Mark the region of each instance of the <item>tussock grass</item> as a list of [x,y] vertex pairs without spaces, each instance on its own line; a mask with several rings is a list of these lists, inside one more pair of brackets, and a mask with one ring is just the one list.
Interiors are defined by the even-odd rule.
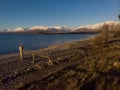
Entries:
[[[92,39],[81,41],[73,42],[68,44],[64,44],[65,47],[61,49],[58,46],[59,50],[53,47],[49,49],[45,49],[38,53],[41,53],[50,57],[53,62],[53,66],[49,66],[43,61],[46,61],[42,58],[36,58],[35,66],[31,61],[31,58],[26,58],[25,60],[21,61],[17,61],[10,62],[3,64],[0,65],[0,77],[1,83],[2,83],[0,87],[2,87],[2,85],[7,85],[10,87],[9,90],[19,89],[22,90],[119,90],[120,88],[120,39],[119,37],[109,38],[108,44],[104,44],[104,45],[100,43],[102,41],[96,41],[100,39],[102,39],[97,37]],[[4,88],[8,89],[8,86]],[[59,46],[62,47],[62,45]],[[40,69],[37,68],[40,67]]]

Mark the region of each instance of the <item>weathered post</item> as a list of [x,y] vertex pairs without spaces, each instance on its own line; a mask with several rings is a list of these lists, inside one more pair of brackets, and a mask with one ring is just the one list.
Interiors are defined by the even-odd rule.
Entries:
[[20,45],[19,48],[20,60],[23,60],[23,45]]
[[32,63],[36,62],[35,61],[35,55],[36,54],[32,53],[33,60]]
[[48,65],[51,65],[52,67],[53,63],[48,56]]

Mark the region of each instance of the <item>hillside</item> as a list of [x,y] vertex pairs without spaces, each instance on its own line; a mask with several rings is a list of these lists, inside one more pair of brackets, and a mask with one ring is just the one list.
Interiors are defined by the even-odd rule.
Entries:
[[[35,61],[36,62],[32,63],[32,58],[31,56],[25,57],[23,61],[18,60],[20,59],[8,58],[11,59],[8,63],[5,59],[3,64],[1,60],[0,63],[0,86],[1,90],[7,90],[5,89],[14,90],[65,90],[115,90],[119,90],[120,88],[120,37],[115,37],[117,38],[110,38],[108,42],[108,44],[100,46],[96,44],[95,43],[95,38],[93,38],[85,40],[66,43],[63,44],[50,46],[41,50],[36,51]],[[36,56],[39,55],[49,56],[52,62],[51,64],[48,64],[47,60],[44,58]]]

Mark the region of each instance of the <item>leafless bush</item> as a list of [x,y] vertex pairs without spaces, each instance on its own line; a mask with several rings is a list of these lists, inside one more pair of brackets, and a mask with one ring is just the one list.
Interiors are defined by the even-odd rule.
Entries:
[[100,35],[95,37],[94,40],[94,44],[99,46],[107,44],[109,39],[109,32],[108,25],[104,24],[103,29],[102,27],[102,31]]

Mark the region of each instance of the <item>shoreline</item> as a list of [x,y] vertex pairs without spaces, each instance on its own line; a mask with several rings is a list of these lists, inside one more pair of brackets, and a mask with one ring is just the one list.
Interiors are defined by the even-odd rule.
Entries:
[[[28,35],[28,37],[26,38],[24,37],[23,39],[22,36],[18,36],[18,38],[13,41],[11,38],[10,40],[12,40],[11,43],[13,43],[12,47],[11,45],[10,47],[9,42],[6,42],[2,43],[6,45],[3,45],[5,46],[1,45],[1,51],[0,56],[12,54],[17,53],[19,52],[18,47],[21,43],[25,46],[26,49],[35,50],[43,48],[45,48],[52,45],[59,44],[63,43],[70,42],[78,40],[86,39],[90,37],[88,36],[94,36],[97,34],[91,34],[93,35],[89,34],[81,35],[80,34],[76,36],[76,35],[71,36],[71,35],[67,38],[66,34],[64,37],[64,34],[62,38],[60,34],[60,37],[59,34],[57,39],[53,39],[57,37],[57,35],[54,36],[53,34],[53,37],[49,36],[48,37],[48,38],[45,38],[45,39],[43,38],[47,36],[36,36],[36,35],[31,38],[33,39],[29,40],[29,37],[32,35]],[[28,41],[27,41],[29,44],[27,44],[25,40],[27,40],[28,38]],[[50,40],[49,37],[51,37]],[[30,44],[32,44],[33,42],[33,45]]]
[[[48,45],[47,47],[35,49],[29,49],[32,51],[38,51],[42,50],[43,51],[45,49],[51,49],[49,48],[54,47],[58,48],[60,46],[64,46],[65,44],[69,44],[74,43],[80,41],[84,41],[89,40],[94,38],[96,36],[89,36],[88,38],[76,40],[71,41],[63,42],[56,44]],[[18,55],[20,53],[18,52],[12,52],[14,53],[10,53],[0,54],[0,59],[2,57],[9,56]]]
[[[56,51],[70,49],[70,47],[71,45],[76,43],[79,42],[84,42],[88,40],[90,40],[96,36],[92,36],[84,39],[83,39],[71,41],[61,43],[57,44],[50,45],[44,48],[40,48],[35,50],[31,50],[31,51],[35,51],[35,53],[46,54],[48,55],[48,51],[50,53]],[[3,63],[5,63],[19,59],[19,52],[15,53],[13,53],[0,55],[0,64]]]

